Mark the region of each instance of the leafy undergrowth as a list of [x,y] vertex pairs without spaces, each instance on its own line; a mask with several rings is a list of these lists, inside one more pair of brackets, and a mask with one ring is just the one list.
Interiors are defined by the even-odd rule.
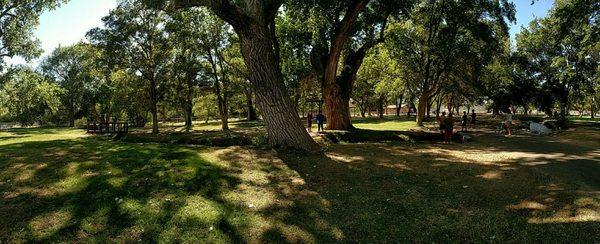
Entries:
[[230,132],[214,131],[206,131],[202,132],[187,133],[179,132],[165,134],[154,135],[146,133],[131,133],[125,136],[121,141],[133,143],[165,143],[176,144],[199,145],[222,147],[252,145],[253,141],[252,138],[261,135],[258,133],[244,133],[229,131]]
[[186,242],[190,243],[277,242],[550,242],[558,241],[592,243],[600,242],[600,167],[600,148],[597,128],[576,128],[556,136],[539,137],[520,135],[509,138],[487,134],[479,135],[476,143],[445,145],[430,143],[415,144],[371,143],[331,145],[323,155],[307,155],[296,152],[264,150],[237,146],[221,148],[163,143],[133,143],[88,136],[77,130],[59,129],[18,130],[0,133],[0,242]]
[[[336,143],[341,142],[354,143],[377,142],[420,142],[443,141],[442,135],[436,131],[398,131],[376,130],[355,129],[350,131],[328,131],[324,133],[324,136],[328,141]],[[454,133],[451,139],[455,142],[463,142],[462,134]]]

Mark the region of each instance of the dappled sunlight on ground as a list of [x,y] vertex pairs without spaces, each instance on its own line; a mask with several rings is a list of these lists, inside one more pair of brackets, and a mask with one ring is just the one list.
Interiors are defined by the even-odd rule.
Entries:
[[[292,170],[272,152],[238,147],[216,149],[177,146],[162,144],[137,144],[114,142],[99,138],[74,137],[69,132],[63,140],[50,141],[27,138],[19,138],[0,147],[0,191],[0,219],[11,221],[0,221],[0,241],[34,240],[39,241],[144,241],[156,240],[164,242],[237,242],[242,241],[254,243],[282,240],[288,242],[315,242],[319,240],[341,240],[345,235],[323,215],[329,211],[328,201],[306,187],[305,180],[296,172]],[[299,218],[295,213],[302,213]]]
[[[289,242],[295,243],[396,241],[439,242],[541,242],[547,240],[566,240],[592,243],[600,239],[596,231],[600,226],[600,141],[593,140],[595,129],[578,129],[559,135],[538,137],[527,135],[509,138],[480,132],[473,142],[465,144],[415,143],[369,143],[328,145],[321,155],[282,150],[277,151],[244,146],[222,147],[189,146],[166,143],[131,143],[90,136],[76,130],[41,129],[0,133],[0,187],[0,242],[141,242],[234,243]],[[587,135],[578,141],[572,134]]]

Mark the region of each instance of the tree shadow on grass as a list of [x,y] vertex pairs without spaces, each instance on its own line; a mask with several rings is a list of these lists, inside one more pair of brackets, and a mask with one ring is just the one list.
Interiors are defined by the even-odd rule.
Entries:
[[[324,206],[314,192],[308,192],[302,187],[303,181],[281,161],[267,152],[237,147],[223,148],[188,147],[165,144],[139,144],[108,141],[101,138],[90,137],[82,139],[16,143],[0,146],[0,202],[0,241],[87,242],[135,242],[269,242],[279,240],[291,242],[315,242],[319,240],[336,240],[339,236],[339,230],[320,219]],[[256,155],[254,160],[246,161],[246,153]],[[301,195],[310,196],[307,203]]]
[[[221,217],[220,209],[226,209],[226,204],[217,197],[220,192],[239,183],[236,178],[225,176],[220,166],[205,160],[193,149],[157,144],[149,145],[117,143],[88,139],[46,142],[30,142],[0,146],[0,165],[2,169],[0,191],[4,193],[0,199],[0,235],[4,241],[32,240],[39,241],[103,241],[117,240],[126,241],[152,241],[161,240],[165,241],[196,237],[200,240],[232,240],[233,234],[217,228],[212,234],[208,230],[213,225],[220,226]],[[190,204],[214,205],[214,209],[208,207],[207,213],[191,214],[182,210]],[[200,228],[205,230],[194,235],[180,236],[181,228]],[[217,212],[214,219],[194,221],[212,213]]]
[[[344,234],[346,240],[360,241],[379,240],[396,240],[424,242],[455,241],[485,242],[566,240],[588,242],[597,241],[600,237],[595,230],[600,227],[600,187],[597,182],[588,180],[597,178],[600,167],[592,161],[579,162],[567,156],[563,158],[553,158],[545,165],[530,166],[525,163],[547,159],[540,155],[523,158],[517,155],[496,160],[487,160],[476,155],[464,156],[459,146],[416,145],[412,146],[387,144],[341,144],[333,146],[324,156],[310,156],[291,153],[279,153],[280,157],[306,180],[308,188],[316,192],[331,204],[330,222],[336,224]],[[555,166],[566,172],[576,171],[586,176],[568,177]],[[539,202],[533,208],[529,208],[528,202]],[[579,168],[582,163],[589,164],[583,169]],[[551,190],[558,186],[561,191]]]
[[[65,131],[63,130],[65,129],[57,128],[51,128],[41,127],[37,128],[16,128],[5,130],[2,131],[17,135],[25,135],[23,136],[31,135],[35,135],[54,134],[58,134]],[[71,129],[74,130],[76,129]]]
[[393,144],[389,143],[345,144],[333,145],[324,155],[308,155],[295,152],[258,150],[245,147],[214,148],[181,146],[153,143],[139,144],[107,141],[92,137],[83,139],[17,143],[0,146],[0,221],[0,241],[102,242],[330,242],[415,241],[419,242],[462,241],[480,242],[511,241],[516,242],[558,240],[593,242],[599,237],[592,234],[600,225],[594,217],[598,212],[597,164],[591,164],[595,148],[548,157],[534,149],[511,148],[510,142],[484,145]]

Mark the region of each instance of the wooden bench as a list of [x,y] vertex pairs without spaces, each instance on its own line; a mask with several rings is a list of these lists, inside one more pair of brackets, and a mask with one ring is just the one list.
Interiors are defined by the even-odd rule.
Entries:
[[87,133],[94,134],[124,134],[128,133],[129,126],[128,123],[118,122],[101,122],[103,123],[88,122],[86,129],[87,129]]

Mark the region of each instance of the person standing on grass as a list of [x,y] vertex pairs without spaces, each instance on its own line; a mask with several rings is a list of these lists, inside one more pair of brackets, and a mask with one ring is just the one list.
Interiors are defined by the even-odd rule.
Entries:
[[467,111],[464,111],[463,114],[461,123],[461,127],[462,125],[461,130],[462,132],[466,132],[467,131],[467,127],[468,119]]
[[451,142],[452,137],[453,133],[454,123],[453,114],[451,113],[449,113],[448,118],[447,116],[444,122],[445,128],[444,138],[446,143],[450,144]]
[[477,117],[474,109],[473,108],[471,115],[471,122],[472,128],[474,128],[476,123],[476,119],[477,121],[476,117]]
[[307,115],[307,128],[308,132],[312,132],[312,126],[313,116],[311,112]]
[[507,132],[508,136],[512,136],[512,130],[511,126],[512,124],[512,120],[513,114],[512,116],[512,111],[509,109],[506,114],[506,118],[504,124],[505,122],[505,128]]
[[439,127],[440,132],[443,138],[445,138],[445,125],[444,125],[446,118],[446,112],[442,112],[441,114],[442,115],[438,117],[437,120]]
[[322,111],[319,111],[318,115],[316,117],[317,122],[318,126],[318,132],[324,131],[324,127],[323,126],[325,121],[325,117],[322,113]]

